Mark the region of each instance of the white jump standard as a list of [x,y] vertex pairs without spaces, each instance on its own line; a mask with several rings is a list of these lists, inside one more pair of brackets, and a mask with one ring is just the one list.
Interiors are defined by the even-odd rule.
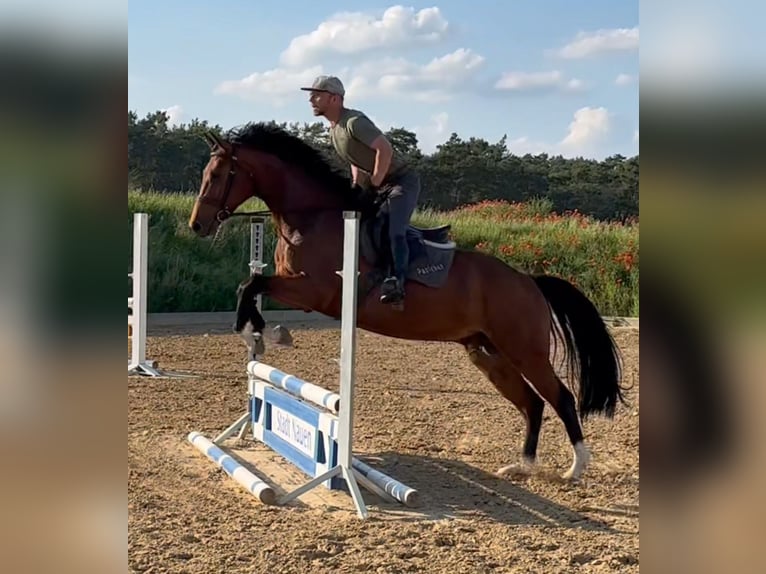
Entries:
[[131,339],[131,357],[128,362],[128,375],[140,375],[156,377],[163,375],[157,368],[157,363],[146,359],[147,317],[148,242],[148,213],[134,213],[133,244],[133,262],[132,271],[127,275],[133,280],[132,296],[128,298],[128,307],[133,313],[128,315],[128,321],[129,335]]
[[[327,472],[338,464],[339,446],[339,417],[341,397],[337,394],[257,361],[248,363],[249,418],[240,424],[252,423],[254,438],[268,446],[312,477],[317,477]],[[417,491],[352,457],[352,468],[375,487],[374,492],[384,498],[392,499],[408,506],[418,505]],[[331,490],[344,488],[345,482],[342,477],[336,476],[321,482],[324,486]],[[235,424],[213,442],[223,441],[240,429]]]
[[[256,360],[248,361],[248,411],[211,442],[198,433],[190,433],[187,439],[262,502],[284,504],[321,485],[330,489],[348,488],[359,516],[365,519],[368,514],[358,484],[382,498],[411,506],[418,505],[418,492],[353,457],[352,452],[358,270],[359,258],[359,213],[344,212],[344,241],[342,281],[340,372],[340,395]],[[236,434],[243,439],[248,426],[252,426],[252,436],[282,456],[311,477],[309,481],[274,501],[266,483],[250,473],[245,474],[225,458],[225,453],[217,445]],[[224,468],[221,459],[229,466]]]
[[[248,264],[251,274],[262,274],[267,264],[262,261],[263,255],[264,217],[250,217],[250,260]],[[259,311],[262,311],[262,295],[259,294],[256,299],[256,304]]]
[[159,378],[191,377],[194,375],[165,371],[159,368],[157,361],[146,359],[147,334],[148,292],[148,258],[149,250],[148,227],[149,215],[145,213],[134,213],[133,220],[133,257],[132,270],[127,274],[132,281],[132,295],[128,297],[128,335],[131,340],[131,354],[128,360],[128,376],[138,375]]
[[[268,264],[263,261],[265,218],[260,216],[250,217],[250,260],[248,264],[251,275],[263,273]],[[288,347],[292,345],[292,338],[288,329],[278,324],[273,329],[270,335],[272,344]],[[265,349],[263,337],[264,332],[257,338],[252,335],[241,335],[249,338],[248,345],[249,358],[254,359],[258,354],[262,354]],[[256,308],[262,313],[262,294],[257,294],[256,299]]]

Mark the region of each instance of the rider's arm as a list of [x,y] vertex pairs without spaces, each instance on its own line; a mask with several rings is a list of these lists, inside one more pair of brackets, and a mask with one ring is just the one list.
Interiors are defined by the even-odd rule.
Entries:
[[393,149],[389,141],[376,125],[365,116],[359,116],[348,122],[348,128],[351,135],[371,148],[375,150],[376,153],[373,171],[370,177],[371,184],[375,187],[380,186],[388,172],[393,154]]
[[381,134],[372,142],[371,147],[376,150],[376,156],[374,170],[371,176],[371,182],[373,186],[377,187],[381,185],[388,171],[391,161],[393,151],[391,146],[386,137]]
[[359,172],[357,166],[354,164],[350,164],[352,177],[352,183],[353,185],[357,185],[358,181],[358,174]]

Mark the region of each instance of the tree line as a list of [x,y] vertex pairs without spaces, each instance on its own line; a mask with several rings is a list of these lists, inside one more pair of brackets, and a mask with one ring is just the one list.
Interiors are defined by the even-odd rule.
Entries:
[[[464,139],[454,133],[431,154],[425,154],[420,150],[416,133],[399,126],[385,132],[395,149],[406,157],[420,171],[422,184],[419,206],[443,210],[487,200],[525,201],[535,198],[548,198],[557,212],[575,210],[598,219],[624,221],[638,218],[639,157],[610,156],[601,161],[581,158],[570,159],[544,154],[516,156],[507,149],[505,136],[495,143],[474,137]],[[128,189],[157,192],[196,193],[199,188],[202,171],[209,158],[209,147],[201,135],[208,129],[225,136],[222,126],[195,119],[187,124],[169,126],[167,113],[158,110],[140,119],[134,111],[128,111]],[[327,124],[323,122],[305,123],[294,122],[277,124],[325,153],[331,162],[348,172],[348,166],[341,163],[330,143]]]

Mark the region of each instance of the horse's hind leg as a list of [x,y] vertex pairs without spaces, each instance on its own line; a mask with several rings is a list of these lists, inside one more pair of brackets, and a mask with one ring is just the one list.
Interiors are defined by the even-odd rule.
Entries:
[[502,346],[502,340],[497,338],[493,340],[505,356],[510,358],[514,366],[517,366],[524,376],[544,400],[552,405],[554,409],[564,424],[573,449],[573,462],[569,470],[563,476],[564,480],[578,479],[590,460],[590,454],[583,440],[583,435],[576,409],[574,395],[562,382],[557,375],[548,357],[548,347],[539,346],[535,348],[506,345]]
[[514,404],[517,409],[524,415],[526,422],[526,435],[522,452],[522,465],[510,464],[499,469],[497,473],[503,475],[517,472],[528,473],[536,459],[539,436],[543,419],[544,402],[526,382],[518,370],[492,347],[488,339],[481,334],[462,341],[470,359],[477,368],[481,370],[503,396]]
[[582,430],[577,413],[574,395],[563,383],[557,375],[547,356],[533,356],[526,360],[523,369],[525,375],[546,400],[551,403],[564,424],[573,449],[573,461],[571,467],[563,475],[564,480],[578,479],[590,460],[590,454],[584,442]]

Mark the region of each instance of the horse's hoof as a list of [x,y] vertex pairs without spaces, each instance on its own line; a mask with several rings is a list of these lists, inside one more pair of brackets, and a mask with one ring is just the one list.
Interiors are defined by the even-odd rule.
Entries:
[[519,463],[515,463],[502,467],[496,471],[496,475],[501,477],[510,476],[530,476],[534,471],[534,461],[526,459]]
[[561,477],[564,481],[571,482],[576,482],[579,480],[580,476],[576,476],[574,471],[570,468],[568,471],[564,473]]
[[253,350],[252,355],[253,353],[254,358],[259,356],[263,356],[266,352],[265,343],[262,337],[256,337],[255,342],[252,348]]
[[258,336],[246,341],[246,344],[248,351],[249,360],[257,360],[261,357],[266,353],[265,343],[262,336]]
[[561,479],[566,482],[578,482],[581,478],[583,473],[584,467],[578,467],[573,464],[571,468],[561,475]]
[[590,462],[591,456],[587,448],[581,440],[573,446],[574,455],[572,464],[568,471],[561,476],[566,481],[574,482],[579,480],[583,472]]
[[251,360],[257,360],[258,357],[264,355],[266,351],[264,338],[261,332],[253,330],[252,324],[248,322],[239,334],[242,339],[245,343],[248,349],[248,354]]
[[288,347],[293,347],[293,339],[289,330],[281,325],[276,325],[272,330],[272,343],[276,345]]

